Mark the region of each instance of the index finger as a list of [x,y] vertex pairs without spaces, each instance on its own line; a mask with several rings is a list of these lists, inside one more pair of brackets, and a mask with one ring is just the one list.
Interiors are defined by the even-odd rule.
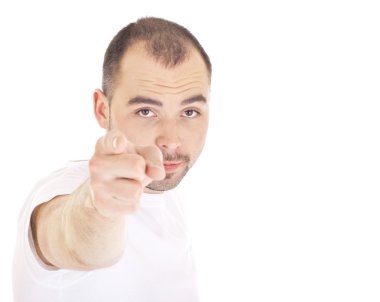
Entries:
[[[129,143],[127,139],[123,133],[116,129],[112,130],[111,130],[97,141],[95,149],[95,153],[105,155],[119,154],[123,153],[127,150],[127,146],[129,148],[133,148],[133,144]],[[133,150],[129,151],[133,152]]]

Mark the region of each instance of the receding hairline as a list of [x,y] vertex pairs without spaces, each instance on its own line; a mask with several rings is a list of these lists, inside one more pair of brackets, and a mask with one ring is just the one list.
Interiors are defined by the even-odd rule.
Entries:
[[144,40],[140,39],[139,40],[133,41],[125,50],[121,58],[117,68],[114,75],[115,87],[119,84],[119,82],[121,75],[121,67],[126,57],[131,50],[136,51],[140,51],[150,59],[154,61],[162,67],[169,70],[174,69],[190,60],[194,55],[198,55],[201,62],[202,62],[204,69],[207,74],[210,84],[211,82],[211,74],[207,66],[207,65],[199,51],[193,46],[191,42],[186,41],[182,42],[186,49],[186,53],[181,62],[176,65],[172,66],[173,65],[167,65],[158,57],[153,54],[152,53],[149,48],[149,41]]
[[160,18],[151,17],[139,18],[136,22],[129,24],[118,32],[111,41],[104,55],[102,87],[105,95],[112,99],[114,91],[120,76],[121,62],[131,48],[136,44],[140,42],[144,43],[147,54],[147,58],[151,58],[156,62],[165,68],[170,69],[180,65],[189,58],[189,55],[193,49],[200,55],[206,68],[210,84],[211,82],[212,66],[209,57],[195,36],[186,28],[174,22]]

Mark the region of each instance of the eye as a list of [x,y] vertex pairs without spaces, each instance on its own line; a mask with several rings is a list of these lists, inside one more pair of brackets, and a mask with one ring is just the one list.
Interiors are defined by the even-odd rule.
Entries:
[[155,115],[153,111],[149,109],[145,108],[143,109],[141,109],[137,111],[137,114],[142,117],[146,118],[150,117],[154,117]]
[[199,115],[200,113],[197,111],[193,109],[187,109],[189,110],[185,110],[183,116],[189,118],[193,118]]

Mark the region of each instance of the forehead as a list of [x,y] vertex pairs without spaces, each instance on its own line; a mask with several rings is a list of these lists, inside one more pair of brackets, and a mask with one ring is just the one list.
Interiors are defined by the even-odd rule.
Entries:
[[128,49],[121,60],[118,85],[121,89],[123,87],[132,93],[141,93],[172,94],[170,93],[179,94],[188,91],[193,93],[198,92],[207,94],[209,89],[210,79],[209,73],[201,55],[196,50],[191,49],[187,58],[175,67],[167,67],[148,54],[143,43],[137,43]]

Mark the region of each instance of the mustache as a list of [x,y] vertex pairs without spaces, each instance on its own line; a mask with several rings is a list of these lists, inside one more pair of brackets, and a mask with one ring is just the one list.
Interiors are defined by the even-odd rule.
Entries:
[[178,154],[180,153],[171,154],[163,153],[163,160],[164,162],[169,161],[167,162],[175,161],[179,161],[190,162],[190,156],[185,154]]

